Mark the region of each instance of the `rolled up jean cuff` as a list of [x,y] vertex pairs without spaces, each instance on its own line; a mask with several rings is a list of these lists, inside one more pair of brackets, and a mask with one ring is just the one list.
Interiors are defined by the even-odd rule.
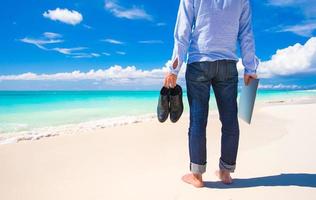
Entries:
[[236,167],[236,165],[230,165],[226,163],[221,159],[219,159],[219,168],[222,170],[226,170],[232,173],[232,171],[233,173]]
[[190,165],[190,171],[193,173],[198,174],[202,174],[206,172],[206,163],[205,165],[201,165],[197,164],[191,162]]

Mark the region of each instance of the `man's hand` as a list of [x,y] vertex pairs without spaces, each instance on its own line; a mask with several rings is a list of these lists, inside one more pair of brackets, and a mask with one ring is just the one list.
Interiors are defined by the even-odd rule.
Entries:
[[244,74],[244,81],[245,85],[248,85],[252,79],[257,79],[257,75],[255,74]]
[[177,79],[177,75],[171,73],[167,73],[164,80],[164,87],[169,88],[174,88],[176,85]]
[[[177,75],[173,74],[169,72],[169,73],[166,74],[164,81],[164,87],[169,88],[171,87],[172,88],[176,87],[177,77]],[[178,58],[176,58],[172,65],[175,70],[178,65]]]

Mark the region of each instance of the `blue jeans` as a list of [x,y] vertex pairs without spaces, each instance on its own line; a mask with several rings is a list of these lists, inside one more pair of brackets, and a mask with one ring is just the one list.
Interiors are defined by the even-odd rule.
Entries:
[[206,171],[207,156],[206,147],[206,129],[207,125],[209,108],[210,88],[212,86],[214,92],[222,126],[221,131],[221,155],[219,161],[219,168],[225,170],[232,172],[235,170],[239,139],[239,125],[237,113],[238,72],[237,70],[236,61],[230,60],[218,60],[213,62],[207,61],[199,62],[195,62],[187,65],[185,75],[187,90],[187,94],[190,110],[189,140],[190,168],[191,172],[201,174]]

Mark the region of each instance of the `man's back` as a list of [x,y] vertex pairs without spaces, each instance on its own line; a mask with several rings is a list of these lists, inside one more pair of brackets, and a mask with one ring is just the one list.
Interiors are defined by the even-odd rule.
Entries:
[[236,50],[236,43],[238,35],[239,27],[239,19],[241,14],[242,2],[241,0],[194,0],[194,25],[191,36],[191,42],[189,50],[189,63],[198,59],[199,61],[203,60],[204,53],[206,54],[214,60],[223,59],[232,59],[236,60],[238,59],[235,52]]
[[251,12],[249,0],[181,0],[179,8],[177,21],[174,34],[175,38],[175,43],[172,61],[178,59],[178,66],[169,67],[171,73],[176,74],[178,73],[182,64],[185,60],[188,53],[188,63],[203,61],[211,61],[228,59],[237,61],[238,59],[236,52],[237,40],[240,43],[242,60],[245,67],[245,73],[251,74],[256,72],[258,61],[255,55],[255,48],[251,22]]

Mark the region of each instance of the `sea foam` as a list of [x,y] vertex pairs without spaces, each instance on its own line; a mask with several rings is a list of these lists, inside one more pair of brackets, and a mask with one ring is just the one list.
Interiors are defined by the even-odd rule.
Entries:
[[38,140],[42,138],[56,136],[64,134],[68,134],[85,133],[106,128],[131,124],[149,121],[157,117],[155,114],[145,114],[147,115],[135,116],[127,116],[123,117],[107,118],[93,121],[89,121],[75,124],[71,124],[56,126],[52,126],[39,128],[35,128],[31,130],[25,131],[12,132],[0,134],[0,144],[7,144],[16,143],[21,141],[34,140]]

